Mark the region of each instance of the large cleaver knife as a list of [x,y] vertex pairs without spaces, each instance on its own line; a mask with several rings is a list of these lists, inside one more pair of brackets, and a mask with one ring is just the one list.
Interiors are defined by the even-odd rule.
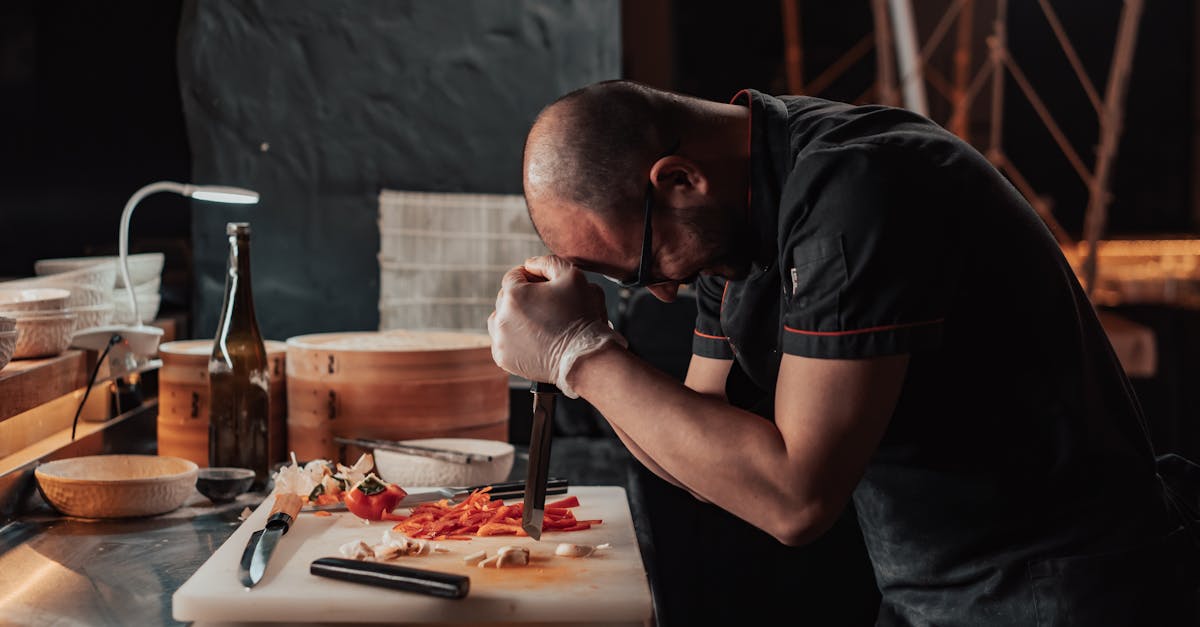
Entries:
[[540,382],[533,382],[531,389],[533,397],[532,428],[529,450],[529,457],[523,504],[522,527],[527,534],[535,540],[540,540],[543,524],[553,421],[556,400],[559,390],[552,384]]

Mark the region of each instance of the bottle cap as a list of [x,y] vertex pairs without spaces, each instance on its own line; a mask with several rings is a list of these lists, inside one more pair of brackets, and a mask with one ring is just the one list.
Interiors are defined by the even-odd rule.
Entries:
[[231,222],[226,224],[226,235],[250,235],[251,231],[249,222]]

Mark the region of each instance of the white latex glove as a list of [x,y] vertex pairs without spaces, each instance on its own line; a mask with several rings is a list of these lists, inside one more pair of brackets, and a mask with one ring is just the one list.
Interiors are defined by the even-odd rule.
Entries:
[[577,360],[612,341],[626,347],[628,342],[608,323],[603,291],[588,281],[582,272],[561,258],[552,255],[532,258],[504,275],[494,311],[487,320],[493,358],[500,367],[512,374],[537,381],[554,383],[563,394],[571,398],[579,397],[567,382],[567,376]]

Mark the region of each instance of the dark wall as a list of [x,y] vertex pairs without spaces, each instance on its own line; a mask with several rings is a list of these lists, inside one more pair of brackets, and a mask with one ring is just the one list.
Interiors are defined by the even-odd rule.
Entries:
[[[161,179],[188,180],[190,163],[180,105],[173,51],[179,17],[178,3],[149,0],[102,4],[77,0],[7,0],[0,4],[0,277],[32,276],[34,262],[41,258],[115,253],[120,213],[129,196],[142,185]],[[131,227],[131,251],[152,250],[168,253],[164,277],[164,309],[185,308],[187,291],[174,288],[189,285],[187,250],[190,206],[182,197],[162,193],[146,199],[134,215]]]
[[284,3],[193,0],[185,2],[179,33],[179,74],[196,182],[241,185],[261,192],[262,204],[249,209],[213,205],[193,208],[193,226],[196,266],[196,335],[210,335],[221,300],[225,259],[224,222],[235,219],[251,221],[254,288],[259,321],[265,336],[282,339],[302,333],[375,329],[378,325],[378,194],[381,188],[427,191],[521,193],[520,155],[526,130],[540,108],[564,92],[594,81],[618,77],[620,70],[619,4],[615,1],[560,1],[362,2],[311,0]]

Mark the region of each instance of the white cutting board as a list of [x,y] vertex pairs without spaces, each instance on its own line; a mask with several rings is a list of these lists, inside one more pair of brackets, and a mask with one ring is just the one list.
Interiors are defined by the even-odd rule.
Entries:
[[[652,625],[652,598],[623,487],[573,487],[568,494],[577,496],[581,506],[572,509],[577,519],[600,519],[604,522],[584,531],[544,533],[541,541],[515,536],[475,537],[468,541],[441,541],[448,553],[400,557],[390,563],[470,576],[470,592],[464,599],[452,600],[317,577],[308,573],[311,562],[320,557],[340,557],[338,546],[358,538],[375,545],[395,523],[384,521],[368,524],[345,511],[326,518],[303,512],[288,533],[280,540],[262,581],[251,590],[240,585],[237,567],[249,536],[265,524],[274,497],[268,498],[173,595],[173,618],[181,621],[237,623],[256,622],[320,623],[325,622],[384,622],[396,624],[518,624],[522,623]],[[474,567],[463,563],[463,556],[483,549],[493,556],[497,548],[508,544],[529,547],[532,559],[528,566],[502,569]],[[559,542],[613,545],[586,558],[569,558],[553,555]],[[551,502],[567,495],[546,497]]]

